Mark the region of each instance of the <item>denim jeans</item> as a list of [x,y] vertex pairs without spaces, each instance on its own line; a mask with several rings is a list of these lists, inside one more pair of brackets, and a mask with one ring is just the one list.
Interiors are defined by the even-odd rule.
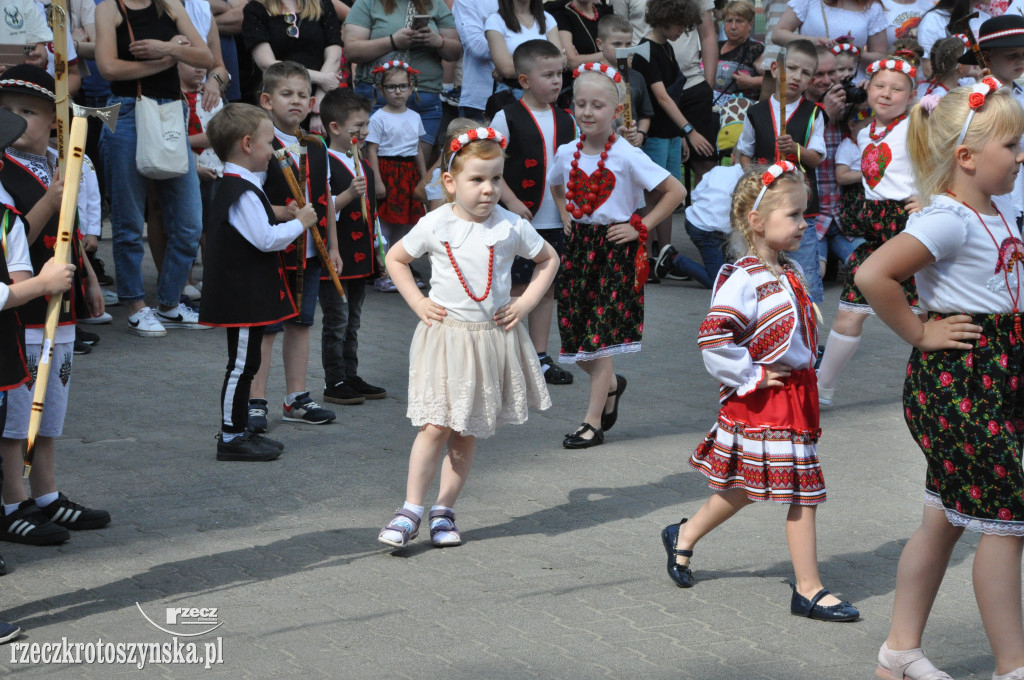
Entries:
[[682,137],[667,138],[651,137],[646,139],[642,148],[653,162],[669,171],[672,176],[682,182]]
[[824,237],[819,242],[818,249],[819,261],[826,262],[830,250],[844,265],[849,259],[850,255],[866,240],[862,237],[848,237],[842,234],[837,223],[834,219]]
[[326,386],[332,386],[358,374],[358,333],[361,323],[361,315],[367,282],[366,278],[344,280],[343,283],[348,300],[347,304],[337,292],[332,281],[322,281],[320,285],[320,303],[323,315],[322,346],[322,359]]
[[724,263],[729,243],[729,235],[723,232],[706,230],[696,227],[687,221],[685,227],[688,235],[693,243],[697,248],[703,262],[703,265],[682,254],[677,255],[673,260],[673,266],[689,275],[704,287],[710,289],[719,271]]
[[[433,93],[420,91],[412,93],[407,102],[407,107],[420,114],[426,134],[420,137],[421,142],[433,145],[437,138],[442,117],[442,104],[439,93]],[[375,112],[384,106],[386,102],[379,90],[369,83],[357,82],[354,89],[355,93],[374,102],[373,112]]]
[[803,275],[811,300],[817,303],[823,302],[824,296],[823,282],[820,273],[818,255],[818,242],[814,218],[805,219],[807,226],[804,232],[798,251],[789,255],[800,265],[803,271]]
[[[112,239],[118,298],[123,301],[139,301],[145,299],[142,265],[144,254],[143,235],[148,184],[152,182],[161,203],[167,240],[166,250],[158,281],[157,298],[164,307],[177,306],[197,253],[202,229],[202,212],[199,182],[195,167],[194,154],[188,152],[189,170],[180,177],[163,180],[150,180],[139,175],[136,164],[136,138],[135,97],[110,97],[110,104],[121,103],[115,133],[104,127],[101,137],[101,146],[111,202]],[[188,112],[182,102],[182,116]]]

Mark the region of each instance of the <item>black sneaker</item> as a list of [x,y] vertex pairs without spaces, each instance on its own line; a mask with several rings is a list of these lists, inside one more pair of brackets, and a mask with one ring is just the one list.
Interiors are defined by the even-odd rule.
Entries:
[[104,261],[97,257],[90,258],[90,263],[96,275],[98,282],[101,286],[108,286],[114,284],[114,280],[105,270]]
[[31,498],[20,503],[18,509],[8,515],[4,513],[0,520],[0,540],[4,541],[34,545],[54,545],[67,541],[70,537],[68,530],[52,522],[45,516]]
[[249,409],[247,427],[255,433],[265,433],[268,429],[268,402],[264,399],[249,399]]
[[92,347],[84,342],[76,338],[74,344],[73,351],[74,355],[84,355],[88,354],[92,351]]
[[252,441],[256,444],[264,444],[275,448],[279,451],[284,451],[284,444],[276,440],[261,435],[251,431],[250,435]]
[[661,280],[657,273],[657,259],[650,257],[648,258],[649,268],[649,272],[648,279],[647,283],[652,284],[660,284]]
[[80,341],[85,344],[91,346],[98,344],[100,341],[100,336],[94,333],[76,327],[76,341]]
[[247,430],[228,442],[223,441],[220,434],[217,435],[218,441],[216,459],[220,461],[270,461],[278,458],[282,451],[277,445]]
[[302,393],[291,404],[285,403],[283,407],[283,420],[287,422],[296,422],[314,424],[324,424],[332,422],[336,419],[336,413],[324,408],[311,399],[308,391]]
[[365,402],[366,397],[345,381],[342,381],[324,388],[324,401],[345,405],[357,405]]
[[354,389],[365,398],[371,400],[383,399],[387,397],[387,392],[384,388],[368,384],[363,379],[358,376],[352,376],[346,379],[345,383]]
[[670,243],[662,248],[658,256],[655,264],[652,270],[659,279],[664,279],[669,275],[674,267],[673,262],[674,258],[678,255],[678,251]]
[[59,526],[71,530],[85,530],[102,528],[111,522],[110,514],[104,510],[90,509],[69,500],[63,493],[58,493],[58,499],[40,509],[43,515]]

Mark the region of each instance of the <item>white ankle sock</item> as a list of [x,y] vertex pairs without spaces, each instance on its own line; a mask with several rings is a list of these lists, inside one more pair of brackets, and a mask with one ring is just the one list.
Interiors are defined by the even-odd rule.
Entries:
[[829,335],[824,354],[818,372],[818,382],[819,388],[834,389],[837,385],[840,374],[856,352],[860,342],[860,336],[847,336],[832,330]]
[[13,504],[4,504],[4,514],[8,516],[10,515],[18,509],[21,503],[15,503]]
[[403,509],[408,511],[414,514],[418,517],[422,518],[425,508],[424,506],[411,504],[407,501],[403,503]]
[[[461,539],[456,533],[448,531],[440,531],[432,536],[432,541],[441,545],[454,542]],[[446,507],[447,506],[433,505],[430,512],[439,511],[448,511],[453,512],[452,508]]]
[[55,491],[41,496],[34,499],[37,506],[41,508],[48,506],[51,503],[57,500],[59,496],[59,492]]
[[300,392],[289,393],[286,397],[286,403],[290,405],[294,403],[298,397],[306,393],[307,392],[304,391]]
[[1017,680],[1020,678],[1024,678],[1024,667],[1016,669],[1007,674],[1003,675],[997,675],[993,672],[992,680]]
[[221,438],[224,443],[227,443],[232,441],[243,434],[241,433],[235,433],[221,432]]

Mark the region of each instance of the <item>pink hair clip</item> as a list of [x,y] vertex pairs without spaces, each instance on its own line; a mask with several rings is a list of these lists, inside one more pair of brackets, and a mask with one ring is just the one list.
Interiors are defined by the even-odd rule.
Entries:
[[452,161],[459,151],[472,142],[477,141],[493,141],[499,144],[502,149],[507,148],[507,139],[503,134],[492,128],[484,127],[471,129],[455,138],[450,143],[451,156],[449,158],[446,171],[450,172]]
[[902,59],[887,59],[876,61],[869,65],[866,72],[870,76],[879,71],[884,70],[890,70],[903,73],[912,79],[916,79],[917,73],[917,69],[908,62]]
[[991,76],[987,76],[972,87],[972,91],[968,98],[969,109],[965,121],[964,125],[957,139],[957,146],[961,145],[965,138],[975,113],[985,102],[988,95],[1000,89],[1003,85],[999,80]]
[[927,112],[931,113],[941,100],[941,96],[934,93],[933,93],[922,96],[920,100],[920,104]]
[[756,211],[764,195],[769,187],[780,177],[786,173],[795,173],[799,169],[793,162],[782,160],[770,166],[762,175],[761,178],[762,187],[756,199],[752,209]]

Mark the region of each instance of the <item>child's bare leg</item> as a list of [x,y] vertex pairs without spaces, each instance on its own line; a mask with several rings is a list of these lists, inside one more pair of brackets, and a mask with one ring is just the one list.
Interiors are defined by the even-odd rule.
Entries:
[[448,449],[442,463],[439,494],[437,500],[437,505],[449,508],[453,508],[467,479],[475,457],[476,437],[472,436],[464,436],[452,431],[448,441]]
[[421,427],[412,446],[407,483],[406,503],[418,506],[423,506],[426,493],[433,482],[446,444],[453,432],[450,428],[427,424]]
[[[743,489],[735,488],[713,493],[694,516],[681,526],[675,549],[688,550],[693,548],[699,540],[733,516],[740,510],[753,502],[747,496]],[[677,563],[684,566],[689,564],[690,558],[681,556],[676,556]]]
[[833,330],[848,336],[858,337],[862,334],[864,325],[869,315],[868,314],[842,309],[840,309],[837,314],[832,326]]
[[[823,588],[819,575],[816,545],[816,507],[792,504],[789,508],[786,525],[787,542],[794,568],[797,592],[809,600]],[[839,599],[830,594],[820,599],[819,604],[825,607],[841,603]]]
[[997,674],[1002,675],[1024,666],[1024,626],[1022,622],[1021,559],[1024,537],[985,534],[981,537],[975,556],[972,574],[975,594],[984,627],[995,657]]
[[8,504],[19,503],[28,499],[22,480],[24,459],[23,452],[24,440],[1,438],[0,443],[0,454],[2,458],[3,476],[2,497],[3,503]]
[[925,506],[921,525],[914,533],[905,545],[898,565],[892,621],[886,643],[890,650],[903,651],[921,647],[922,636],[931,609],[945,573],[953,549],[963,532],[962,528],[951,525],[942,510]]
[[601,428],[601,416],[605,409],[609,393],[615,379],[613,371],[613,360],[609,357],[605,357],[588,361],[581,361],[577,363],[590,377],[590,392],[588,408],[584,421],[597,430]]
[[261,346],[261,361],[260,366],[253,378],[250,391],[250,399],[266,399],[268,381],[272,356],[275,340],[277,333],[271,334],[264,334]]
[[287,392],[290,394],[305,391],[309,356],[309,327],[285,323],[284,328],[284,334],[282,351]]
[[37,498],[46,494],[57,492],[58,490],[55,478],[55,441],[53,437],[38,436],[34,448],[33,463],[29,479],[32,498]]

